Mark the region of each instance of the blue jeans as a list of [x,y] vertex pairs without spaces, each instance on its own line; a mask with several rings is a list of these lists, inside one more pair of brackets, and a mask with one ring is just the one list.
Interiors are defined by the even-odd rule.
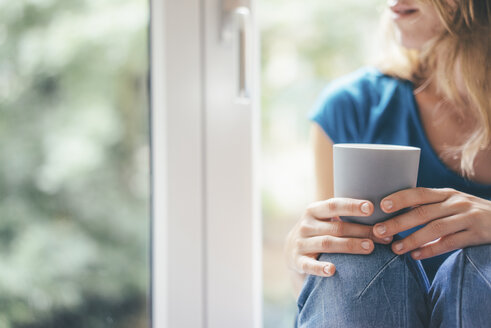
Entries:
[[308,276],[297,302],[298,312],[296,326],[301,328],[308,327],[340,327],[344,328],[361,327],[491,327],[491,244],[459,250],[446,259],[439,269],[431,286],[419,261],[413,260],[408,254],[400,256],[394,255],[389,246],[376,244],[375,250],[369,255],[335,254],[321,254],[320,260],[333,262],[338,270],[333,277]]

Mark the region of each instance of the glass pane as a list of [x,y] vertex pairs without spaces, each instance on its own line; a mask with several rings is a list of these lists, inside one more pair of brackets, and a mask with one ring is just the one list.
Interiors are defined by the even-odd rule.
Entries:
[[319,93],[329,81],[369,63],[374,54],[378,22],[385,0],[350,0],[338,1],[308,0],[302,1],[258,0],[259,18],[261,31],[262,63],[261,81],[262,99],[262,163],[263,243],[264,327],[293,327],[296,306],[294,294],[284,259],[283,246],[286,235],[300,217],[306,206],[314,200],[314,165],[309,143],[310,122],[307,117]]
[[0,327],[146,327],[148,321],[149,255],[149,167],[147,59],[149,7],[146,0],[23,0],[19,1],[0,1],[0,306]]

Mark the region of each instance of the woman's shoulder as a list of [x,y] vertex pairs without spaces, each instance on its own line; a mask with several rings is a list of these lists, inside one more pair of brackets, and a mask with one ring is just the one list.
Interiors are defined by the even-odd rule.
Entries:
[[344,96],[349,96],[355,98],[362,98],[362,100],[368,100],[363,98],[368,98],[376,96],[377,98],[395,87],[409,87],[410,82],[403,80],[397,78],[383,73],[375,67],[363,67],[353,72],[333,80],[326,86],[323,92],[326,95],[335,96],[339,95]]
[[374,67],[364,67],[330,82],[324,89],[318,99],[310,116],[311,119],[321,125],[334,142],[349,142],[361,140],[369,124],[375,122],[374,116],[380,116],[384,112],[397,105],[400,94],[412,90],[409,82],[384,74]]

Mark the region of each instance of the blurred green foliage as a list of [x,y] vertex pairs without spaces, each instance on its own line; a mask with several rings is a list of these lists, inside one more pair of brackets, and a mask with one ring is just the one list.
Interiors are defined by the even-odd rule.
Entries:
[[20,0],[16,1],[0,1],[0,321],[0,327],[145,327],[149,281],[149,179],[147,55],[148,2],[144,0]]

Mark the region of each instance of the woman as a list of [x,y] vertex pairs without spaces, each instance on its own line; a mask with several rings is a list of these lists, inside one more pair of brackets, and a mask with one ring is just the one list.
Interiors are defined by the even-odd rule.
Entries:
[[[332,83],[323,94],[312,116],[318,201],[310,205],[287,237],[286,248],[287,260],[299,295],[297,325],[303,327],[485,327],[491,324],[491,18],[491,0],[391,0],[388,4],[388,28],[393,40],[379,69],[364,69]],[[342,222],[338,217],[371,215],[375,205],[365,200],[333,198],[332,163],[332,145],[339,142],[376,143],[408,145],[421,147],[421,158],[417,188],[401,191],[386,197],[379,206],[388,214],[409,207],[410,211],[373,226]]]

